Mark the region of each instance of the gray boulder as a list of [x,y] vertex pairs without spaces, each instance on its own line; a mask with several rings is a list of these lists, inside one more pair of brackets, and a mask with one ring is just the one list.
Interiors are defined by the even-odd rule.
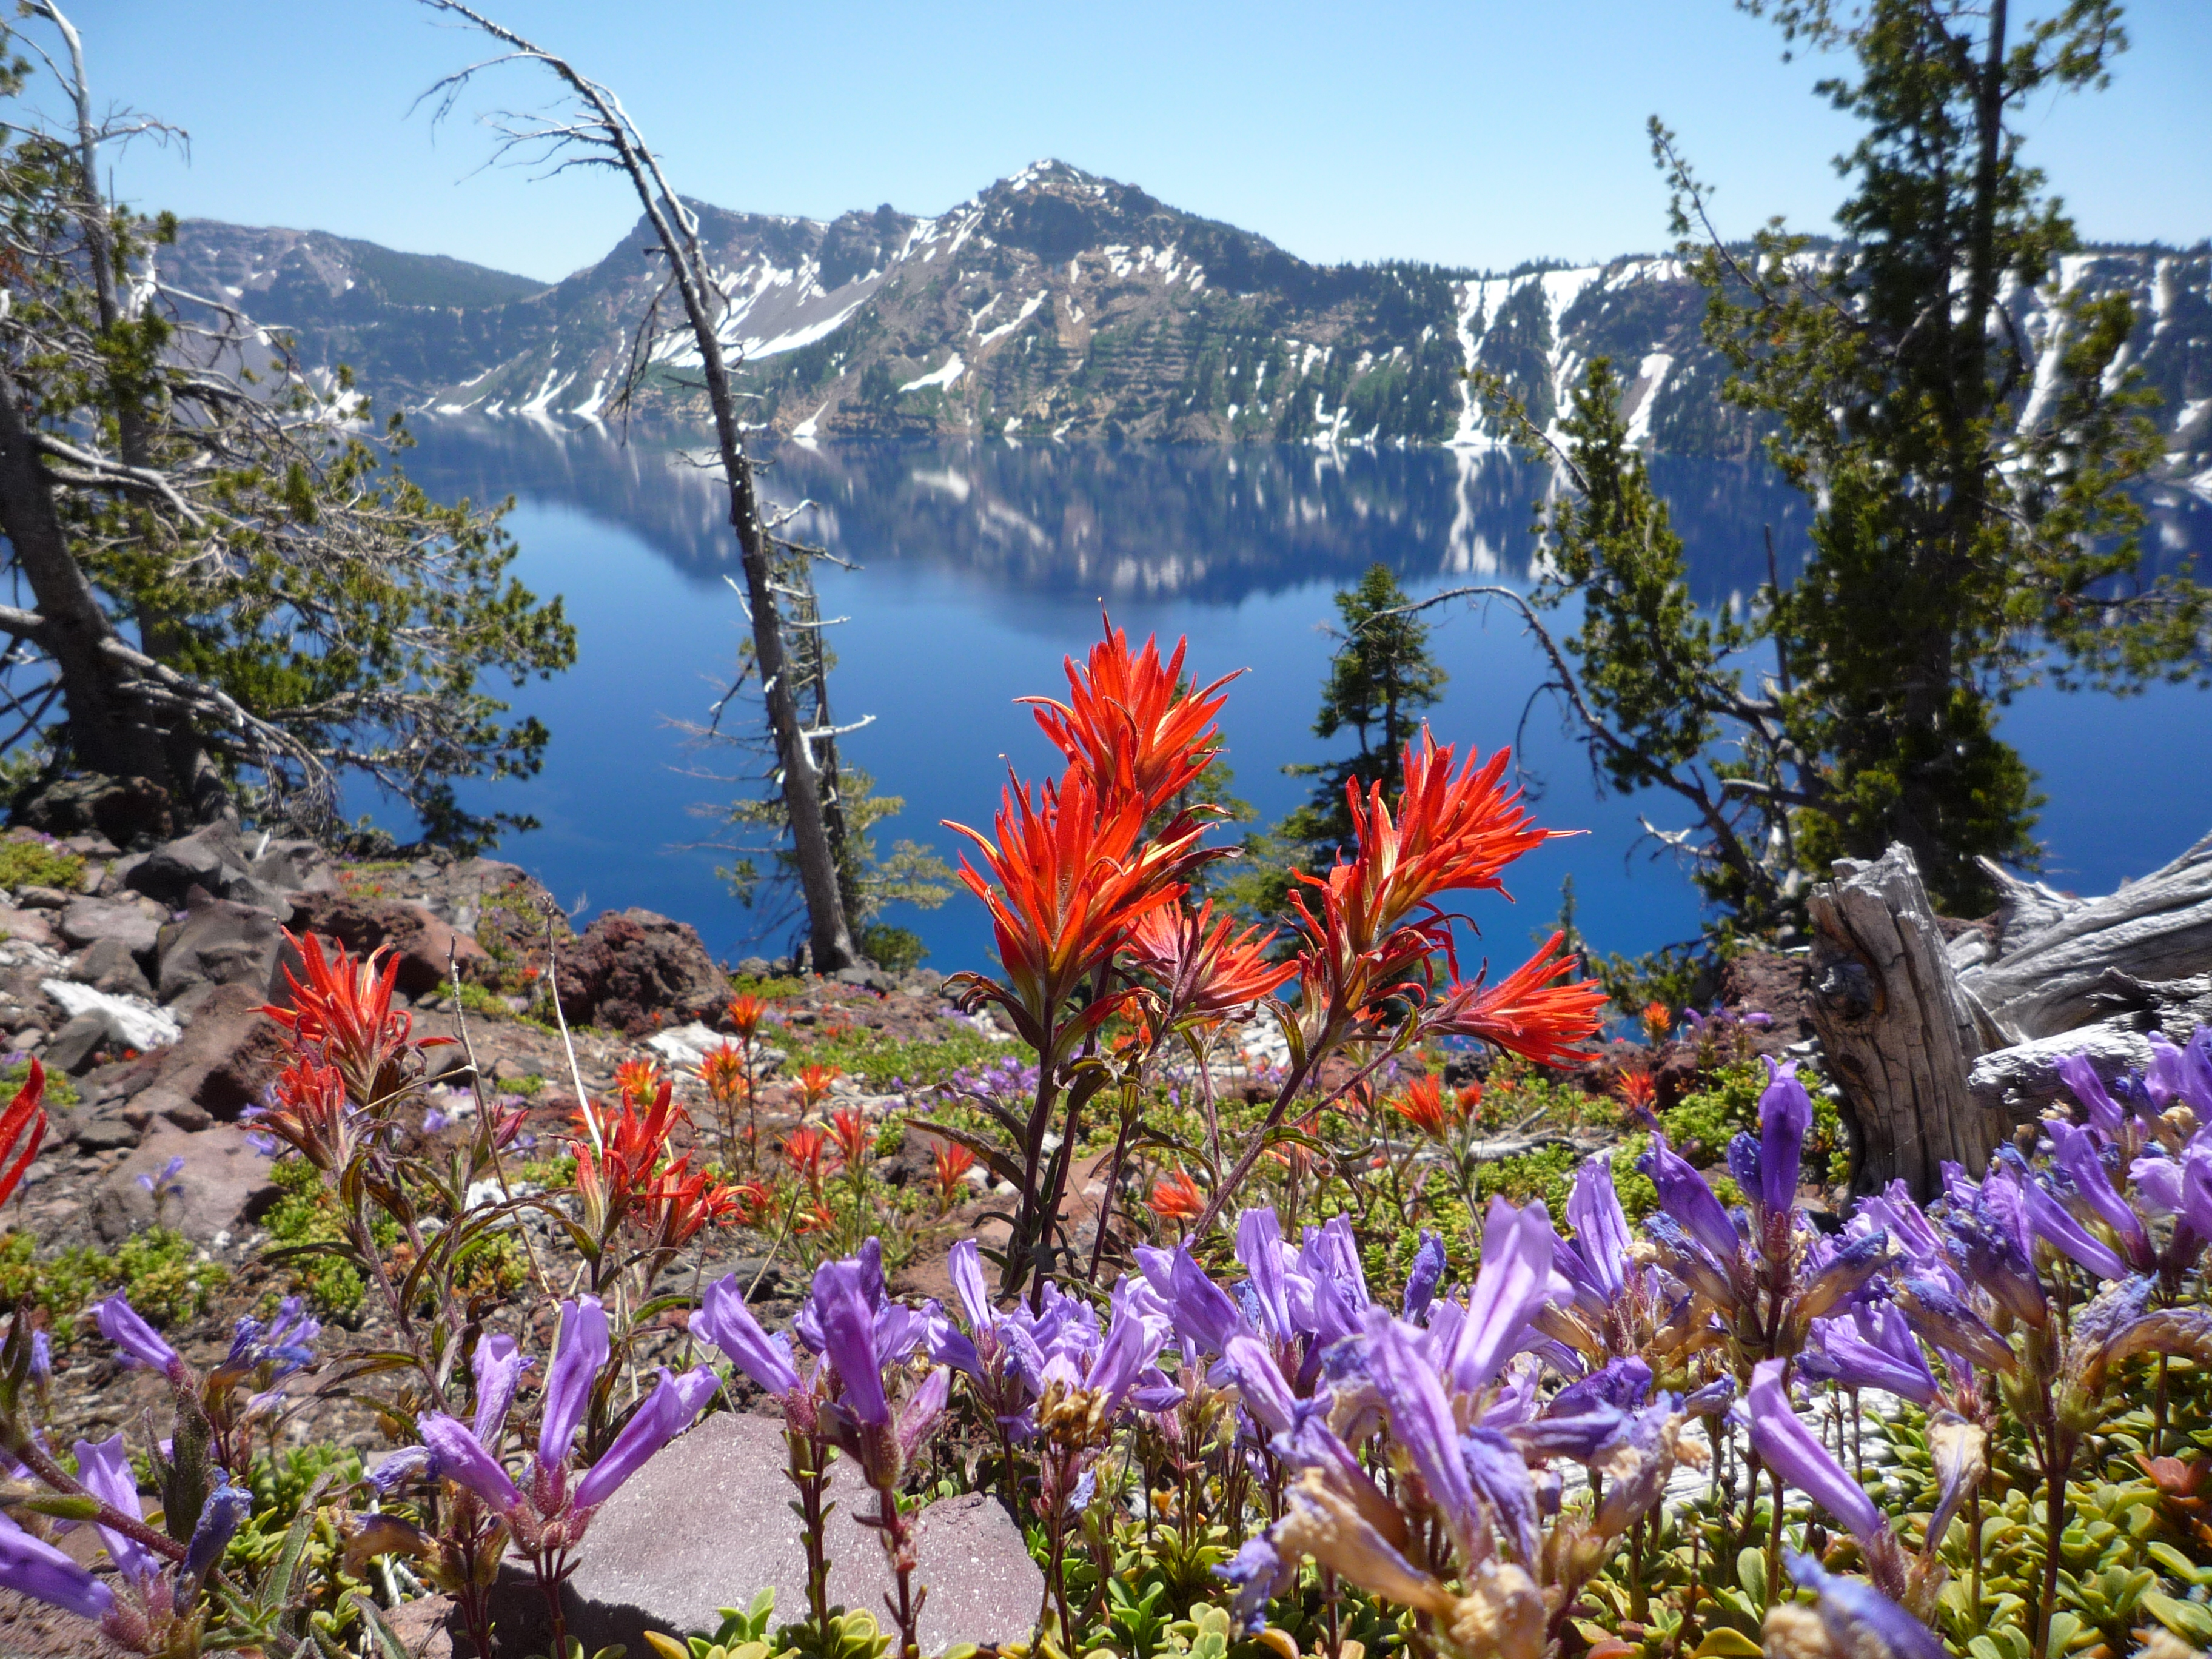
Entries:
[[49,1069],[78,1076],[91,1069],[96,1053],[118,1043],[110,1021],[102,1012],[89,1012],[71,1017],[52,1038],[41,1059]]
[[73,900],[60,911],[55,930],[70,945],[82,949],[105,939],[118,941],[133,957],[145,958],[155,950],[166,915],[157,905],[128,896],[116,900],[87,897]]
[[208,897],[204,891],[190,902],[185,917],[159,931],[157,990],[162,1001],[172,1002],[186,991],[200,986],[249,985],[265,996],[281,986],[278,964],[287,949],[277,919],[265,910],[249,904]]
[[69,976],[72,981],[112,994],[137,996],[152,1001],[155,993],[131,950],[122,939],[110,937],[94,939],[70,965]]
[[195,886],[212,896],[269,910],[282,922],[290,919],[290,908],[280,891],[258,878],[234,825],[219,822],[161,846],[131,867],[125,878],[131,886],[164,904],[184,906]]
[[[665,1450],[599,1509],[564,1595],[571,1632],[583,1638],[586,1652],[617,1641],[641,1654],[647,1629],[676,1635],[716,1627],[720,1607],[746,1607],[761,1589],[774,1588],[778,1624],[804,1616],[805,1573],[781,1425],[763,1418],[724,1413],[710,1417]],[[970,1494],[930,1503],[916,1516],[917,1583],[928,1587],[918,1637],[926,1655],[965,1642],[986,1646],[1025,1639],[1032,1633],[1044,1593],[1042,1575],[1028,1553],[1020,1529],[995,1498]],[[876,1503],[848,1458],[834,1467],[827,1534],[831,1601],[891,1622],[884,1597],[895,1588],[877,1535],[857,1519]],[[515,1613],[528,1619],[532,1594],[512,1598]]]

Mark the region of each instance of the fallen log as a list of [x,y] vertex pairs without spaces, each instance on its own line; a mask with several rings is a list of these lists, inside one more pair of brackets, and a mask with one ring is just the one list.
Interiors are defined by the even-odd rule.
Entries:
[[2212,1024],[2212,974],[2149,983],[2111,969],[2092,1000],[2114,1012],[2089,1024],[1989,1052],[1973,1062],[1969,1073],[1968,1089],[1983,1107],[2002,1111],[2016,1122],[2042,1115],[2052,1106],[2070,1107],[2074,1099],[2057,1073],[2057,1061],[2078,1054],[2087,1058],[2100,1079],[2109,1085],[2128,1072],[2145,1070],[2154,1057],[2148,1034],[2157,1030],[2178,1046],[2185,1043],[2199,1024]]
[[2212,835],[2208,835],[2169,865],[2108,895],[2085,902],[2068,900],[2046,888],[2019,881],[1985,864],[2002,894],[1996,959],[1966,969],[1958,979],[2003,1045],[2060,1035],[2109,1016],[2113,970],[2141,985],[2177,981],[2212,970]]
[[1987,1025],[1961,989],[1911,850],[1893,843],[1877,861],[1839,860],[1834,881],[1816,885],[1808,904],[1814,935],[1812,947],[1813,1019],[1825,1053],[1824,1070],[1843,1094],[1856,1147],[1853,1186],[1863,1193],[1901,1179],[1921,1199],[1942,1190],[1942,1164],[1954,1160],[1972,1172],[1982,1170],[2008,1127],[2003,1114],[1981,1103],[1968,1087],[1968,1067],[1990,1046]]

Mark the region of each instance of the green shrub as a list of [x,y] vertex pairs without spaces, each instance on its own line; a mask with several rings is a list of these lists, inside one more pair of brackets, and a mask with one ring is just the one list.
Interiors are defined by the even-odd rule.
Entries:
[[[303,1158],[286,1157],[272,1165],[271,1176],[284,1194],[269,1213],[265,1224],[276,1249],[289,1249],[340,1242],[346,1233],[337,1200],[323,1185],[318,1170]],[[358,1271],[347,1262],[325,1255],[292,1257],[289,1266],[295,1288],[325,1316],[346,1321],[360,1312],[366,1289]]]
[[71,1246],[41,1259],[36,1255],[36,1240],[26,1231],[10,1235],[0,1246],[0,1302],[14,1304],[27,1301],[44,1313],[55,1346],[67,1347],[77,1336],[79,1318],[88,1304],[118,1289],[123,1291],[136,1310],[158,1328],[204,1314],[211,1293],[228,1281],[228,1273],[219,1263],[197,1261],[198,1248],[171,1228],[154,1228],[132,1236],[112,1255],[88,1247]]
[[[65,1073],[49,1069],[46,1072],[46,1083],[43,1099],[50,1112],[69,1109],[80,1103],[81,1097],[71,1079]],[[0,1071],[0,1111],[13,1103],[29,1074],[30,1059],[27,1056]]]
[[69,891],[76,890],[87,867],[86,859],[40,839],[10,837],[0,841],[0,886],[11,890],[29,886],[42,886]]
[[882,923],[872,923],[863,927],[858,942],[860,953],[888,973],[903,973],[918,967],[930,955],[920,935],[908,928]]

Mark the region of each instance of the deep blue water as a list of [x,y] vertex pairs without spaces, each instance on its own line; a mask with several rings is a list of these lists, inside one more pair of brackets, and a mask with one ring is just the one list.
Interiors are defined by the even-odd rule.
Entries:
[[[1097,638],[1101,603],[1126,629],[1191,639],[1189,668],[1202,679],[1243,667],[1223,721],[1237,791],[1272,821],[1309,787],[1279,769],[1339,752],[1311,734],[1337,590],[1379,559],[1416,594],[1476,581],[1527,586],[1530,519],[1545,477],[1507,457],[1425,452],[1056,448],[976,444],[781,450],[767,485],[779,501],[819,503],[792,528],[864,567],[819,569],[824,614],[850,617],[835,630],[836,719],[876,718],[842,751],[907,806],[878,832],[957,851],[943,817],[987,828],[1009,763],[1026,777],[1047,772],[1051,753],[1014,697],[1062,690],[1061,659]],[[697,749],[675,724],[702,721],[730,679],[745,622],[724,574],[735,572],[725,500],[708,474],[672,463],[669,438],[503,424],[426,424],[407,467],[437,494],[517,498],[518,574],[540,593],[563,593],[581,641],[574,671],[514,695],[554,733],[540,777],[472,791],[471,805],[534,813],[545,826],[503,847],[574,908],[644,906],[693,922],[719,953],[784,947],[792,928],[738,905],[715,875],[714,824],[692,811],[736,792],[697,773],[743,771],[747,756]],[[1432,647],[1451,678],[1431,722],[1440,738],[1492,748],[1516,740],[1543,824],[1588,833],[1547,845],[1510,872],[1518,908],[1481,899],[1474,917],[1506,955],[1556,915],[1561,878],[1572,874],[1582,927],[1600,949],[1638,951],[1695,934],[1698,908],[1685,874],[1641,835],[1640,815],[1665,829],[1681,823],[1671,797],[1599,798],[1583,755],[1547,702],[1529,706],[1540,665],[1508,611],[1433,611]],[[2095,892],[2163,863],[2212,826],[2212,696],[2164,688],[2133,699],[2033,691],[2008,710],[2002,730],[2042,775],[2047,879]],[[1749,596],[1767,576],[1766,526],[1786,576],[1808,520],[1803,501],[1760,467],[1657,459],[1651,468],[1686,544],[1701,604]],[[985,965],[989,939],[980,907],[962,892],[939,910],[889,916],[921,932],[939,969]],[[2212,544],[2212,507],[2178,492],[2153,503],[2161,558]]]

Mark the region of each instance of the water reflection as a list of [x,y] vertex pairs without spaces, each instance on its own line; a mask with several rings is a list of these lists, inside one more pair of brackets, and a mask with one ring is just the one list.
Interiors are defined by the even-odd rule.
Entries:
[[[1331,592],[1379,558],[1418,594],[1462,581],[1528,580],[1531,511],[1550,483],[1545,471],[1495,453],[1026,447],[981,443],[780,449],[766,487],[777,501],[817,501],[811,532],[866,568],[823,574],[825,606],[852,619],[838,634],[840,709],[877,716],[848,743],[850,758],[908,805],[887,833],[950,846],[939,819],[985,820],[1010,765],[1035,775],[1048,759],[1016,697],[1053,689],[1059,659],[1095,639],[1099,598],[1134,632],[1192,637],[1194,668],[1206,675],[1249,665],[1224,721],[1238,790],[1271,822],[1310,787],[1281,769],[1336,752],[1310,730],[1328,655]],[[565,594],[583,639],[576,670],[514,695],[555,734],[540,777],[464,788],[471,806],[537,813],[546,827],[507,849],[568,899],[652,908],[697,922],[716,951],[740,954],[763,922],[732,905],[690,808],[715,795],[672,721],[700,719],[724,687],[742,633],[723,492],[684,454],[696,432],[612,434],[516,422],[427,424],[409,469],[440,495],[518,496],[519,575],[540,592]],[[1521,727],[1541,665],[1509,617],[1437,611],[1432,645],[1451,679],[1435,717],[1441,735],[1489,746],[1521,736],[1521,763],[1550,781],[1543,821],[1589,830],[1533,860],[1508,938],[1549,915],[1561,877],[1572,873],[1585,929],[1607,949],[1642,950],[1695,933],[1696,896],[1672,863],[1648,864],[1640,818],[1676,827],[1671,798],[1601,794],[1583,751],[1547,702]],[[2039,827],[2057,884],[2099,892],[2165,861],[2212,823],[2212,774],[2172,760],[2202,749],[2209,700],[2179,687],[2122,702],[2040,689],[2014,701],[2002,723],[2051,798]],[[1708,606],[1748,597],[1767,579],[1766,526],[1786,579],[1808,525],[1804,501],[1761,469],[1659,459],[1651,469],[1689,551],[1693,590]],[[942,969],[983,966],[989,945],[980,908],[962,898],[941,911],[891,918],[921,929]],[[2212,509],[2178,490],[2153,496],[2151,545],[2166,567],[2212,542]]]
[[[1547,471],[1499,452],[1024,446],[982,441],[945,445],[781,446],[764,476],[766,492],[781,504],[814,501],[807,534],[866,565],[902,564],[962,574],[999,591],[1079,599],[1148,598],[1224,604],[1319,582],[1344,583],[1379,559],[1411,585],[1443,578],[1525,581],[1534,550],[1530,519],[1552,484]],[[436,491],[492,500],[517,489],[629,526],[691,580],[718,585],[734,553],[716,480],[682,446],[696,434],[634,429],[627,444],[609,432],[510,422],[432,424],[409,467]],[[1789,574],[1808,517],[1802,498],[1762,467],[1656,458],[1651,469],[1690,550],[1701,604],[1747,595],[1767,579],[1766,529]]]

